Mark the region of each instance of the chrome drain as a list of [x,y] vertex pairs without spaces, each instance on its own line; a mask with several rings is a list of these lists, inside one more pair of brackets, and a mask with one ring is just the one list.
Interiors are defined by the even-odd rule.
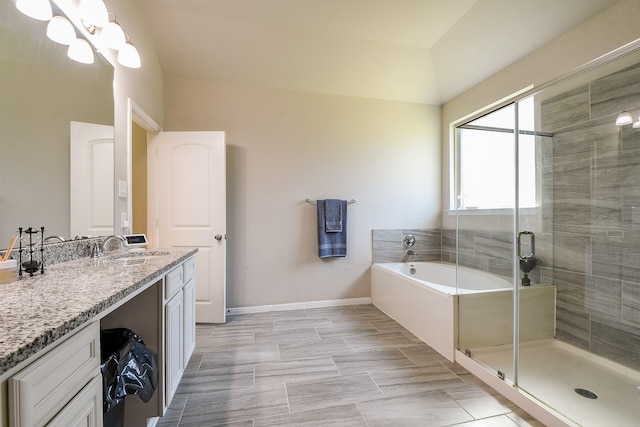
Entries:
[[595,393],[589,390],[581,388],[577,388],[573,390],[581,396],[590,399],[597,399],[598,395]]

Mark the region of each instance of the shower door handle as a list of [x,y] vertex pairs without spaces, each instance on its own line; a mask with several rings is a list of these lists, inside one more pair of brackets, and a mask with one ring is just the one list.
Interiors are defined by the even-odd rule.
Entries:
[[[535,236],[533,232],[529,231],[522,231],[518,233],[517,238],[517,255],[519,259],[529,259],[534,257],[535,255]],[[521,239],[522,235],[530,236],[531,242],[531,251],[530,255],[522,256],[521,251]]]

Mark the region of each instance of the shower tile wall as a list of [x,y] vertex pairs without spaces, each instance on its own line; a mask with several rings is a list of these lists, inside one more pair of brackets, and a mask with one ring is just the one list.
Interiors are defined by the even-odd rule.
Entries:
[[552,146],[544,145],[543,158],[552,160],[552,166],[543,168],[546,197],[543,222],[547,228],[553,223],[554,269],[552,273],[557,289],[557,338],[636,369],[640,369],[640,130],[629,126],[618,128],[615,124],[616,115],[625,109],[637,117],[640,112],[640,65],[635,65],[541,102],[541,122],[543,131],[554,133]]
[[[404,262],[410,260],[406,250],[402,243],[404,237],[409,234],[414,235],[416,242],[412,249],[417,252],[416,261],[442,261],[452,263],[456,263],[456,231],[450,229],[410,230],[396,229],[378,229],[373,231],[373,262]],[[462,265],[510,278],[512,274],[513,241],[511,232],[499,232],[460,230],[459,237],[459,261]],[[530,275],[533,284],[541,283],[541,268],[536,268]]]

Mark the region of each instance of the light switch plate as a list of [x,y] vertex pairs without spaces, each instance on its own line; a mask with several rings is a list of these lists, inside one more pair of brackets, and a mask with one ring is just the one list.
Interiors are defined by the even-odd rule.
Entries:
[[125,181],[120,180],[118,181],[119,185],[118,196],[121,197],[127,197],[127,182]]

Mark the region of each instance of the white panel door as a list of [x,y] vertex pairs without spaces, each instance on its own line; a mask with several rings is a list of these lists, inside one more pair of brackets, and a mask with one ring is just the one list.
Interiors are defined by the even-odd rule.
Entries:
[[161,132],[153,137],[151,141],[149,172],[152,221],[155,225],[151,238],[151,244],[155,247],[196,247],[200,250],[195,254],[196,266],[196,322],[224,323],[226,319],[226,179],[225,132]]
[[80,235],[101,236],[114,234],[114,130],[112,126],[101,125],[71,121],[70,127],[70,238]]

